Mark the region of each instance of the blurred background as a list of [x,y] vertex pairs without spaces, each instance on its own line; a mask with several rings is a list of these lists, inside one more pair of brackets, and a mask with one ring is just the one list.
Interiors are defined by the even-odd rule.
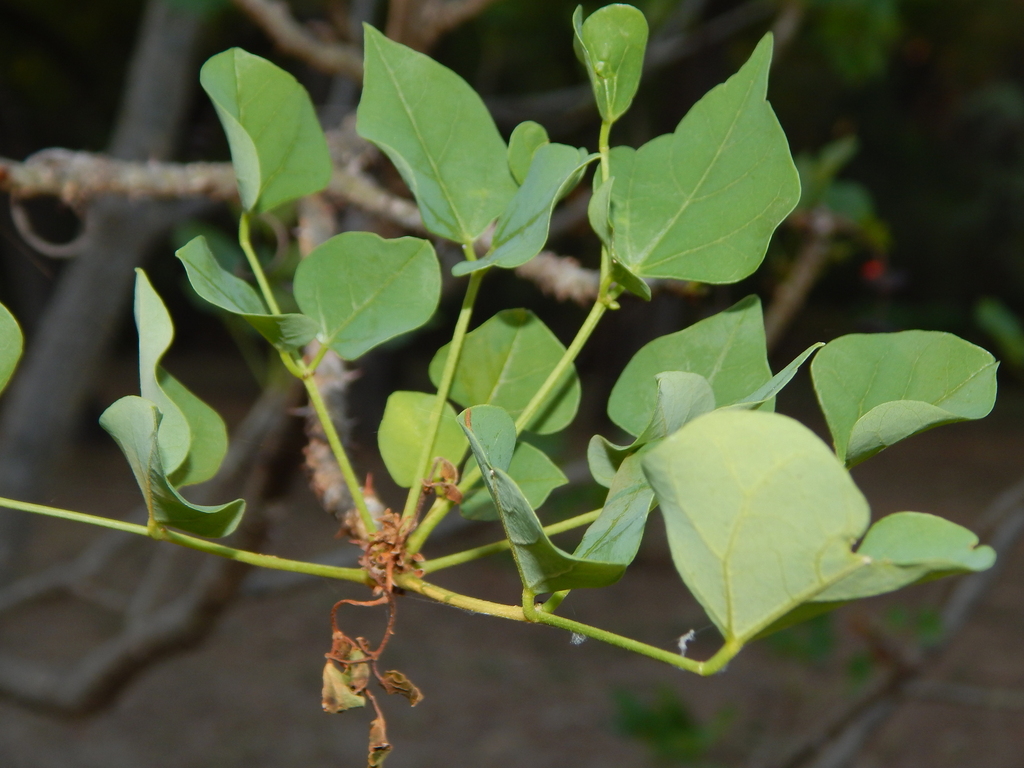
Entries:
[[[939,514],[970,527],[1000,550],[1000,566],[985,575],[924,585],[836,612],[751,646],[722,675],[706,681],[590,641],[577,647],[553,630],[479,618],[406,597],[389,655],[426,693],[416,710],[387,701],[392,766],[486,765],[491,766],[973,766],[1017,768],[1024,763],[1024,569],[1019,556],[1024,513],[1024,3],[1007,0],[636,0],[652,27],[645,77],[634,106],[613,131],[612,142],[636,146],[672,129],[697,99],[736,70],[768,29],[776,36],[770,96],[800,168],[804,193],[755,276],[734,286],[659,285],[649,305],[630,297],[604,323],[578,361],[585,399],[572,429],[544,440],[571,480],[543,510],[551,522],[601,505],[582,456],[591,434],[619,437],[605,415],[606,396],[637,348],[755,293],[762,298],[775,371],[811,343],[847,333],[919,328],[954,332],[991,350],[1001,361],[999,402],[989,419],[917,436],[854,470],[877,516],[906,508]],[[556,140],[594,148],[599,122],[572,47],[571,0],[0,0],[0,296],[27,332],[28,354],[0,405],[0,495],[135,520],[140,500],[128,467],[95,419],[111,401],[137,391],[135,333],[129,310],[134,267],[145,266],[176,320],[177,338],[166,366],[224,415],[235,437],[225,472],[197,493],[214,498],[244,492],[252,509],[235,545],[339,564],[355,561],[321,499],[327,478],[306,451],[301,401],[284,388],[260,341],[194,296],[172,251],[197,234],[206,234],[225,265],[242,261],[233,238],[238,207],[223,179],[228,147],[212,106],[197,86],[199,65],[212,54],[236,44],[286,67],[309,89],[329,139],[337,170],[328,191],[261,220],[256,238],[271,275],[282,286],[307,247],[345,228],[418,235],[417,215],[395,170],[354,134],[361,22],[368,21],[455,69],[484,96],[504,136],[526,118],[542,122]],[[0,765],[22,768],[288,767],[361,765],[369,718],[359,711],[329,717],[319,710],[320,673],[330,642],[329,610],[337,599],[364,594],[352,586],[264,573],[119,535],[0,510]],[[323,380],[361,472],[371,472],[385,504],[400,499],[377,455],[375,430],[390,390],[429,388],[426,365],[450,332],[461,297],[450,280],[437,319]],[[665,647],[695,628],[694,657],[711,655],[719,639],[675,573],[656,514],[639,557],[624,581],[609,589],[572,594],[566,613]],[[567,343],[584,317],[600,246],[586,226],[584,185],[559,208],[542,268],[488,276],[478,308],[478,322],[503,308],[529,306]],[[444,573],[440,583],[504,602],[518,602],[512,560],[499,557]],[[454,551],[498,538],[497,524],[451,522],[429,553]],[[779,409],[825,432],[805,373],[780,398]],[[382,617],[350,609],[351,635],[380,633]]]

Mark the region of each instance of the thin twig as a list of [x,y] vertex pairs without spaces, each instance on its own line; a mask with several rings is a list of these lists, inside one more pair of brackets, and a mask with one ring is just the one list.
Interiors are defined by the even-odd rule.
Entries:
[[320,39],[293,17],[287,3],[276,0],[234,0],[235,5],[255,23],[274,43],[277,48],[284,53],[305,62],[316,69],[329,74],[341,74],[361,84],[363,74],[362,53],[356,46],[339,42],[327,42]]

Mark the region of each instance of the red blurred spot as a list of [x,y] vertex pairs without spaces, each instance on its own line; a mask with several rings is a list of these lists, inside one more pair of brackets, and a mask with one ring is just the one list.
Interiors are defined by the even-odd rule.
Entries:
[[861,265],[860,273],[862,278],[869,282],[874,282],[881,278],[886,273],[886,264],[881,260],[876,258],[868,260]]

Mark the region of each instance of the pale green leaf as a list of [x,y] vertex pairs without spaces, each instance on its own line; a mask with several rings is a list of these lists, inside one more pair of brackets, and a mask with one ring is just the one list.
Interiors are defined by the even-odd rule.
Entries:
[[726,639],[744,642],[801,604],[863,565],[864,558],[850,553],[850,547],[867,526],[870,514],[866,500],[828,447],[808,429],[788,417],[757,411],[718,410],[695,420],[647,452],[641,463],[661,506],[676,569]]
[[614,177],[610,177],[599,185],[595,174],[595,187],[588,205],[588,218],[591,228],[605,246],[611,246],[612,237],[611,222],[610,218],[611,194],[614,182]]
[[[528,443],[520,441],[516,446],[512,458],[507,467],[502,467],[517,484],[532,508],[537,509],[544,503],[552,491],[568,482],[566,476],[543,451]],[[498,520],[498,514],[486,489],[478,489],[469,494],[461,504],[461,514],[468,519],[481,520]],[[475,458],[471,457],[467,463],[464,474],[476,466]]]
[[157,376],[159,385],[168,398],[176,404],[188,423],[190,430],[190,449],[184,461],[168,479],[178,488],[204,482],[215,476],[228,451],[228,437],[225,423],[218,413],[162,368],[158,368]]
[[386,240],[370,232],[345,232],[330,239],[312,251],[299,265],[294,278],[294,296],[302,312],[318,324],[320,341],[329,346],[344,359],[353,360],[387,340],[423,325],[433,314],[439,302],[441,281],[440,269],[433,247],[428,241],[410,237]]
[[173,527],[200,536],[215,538],[226,536],[233,532],[244,514],[245,502],[240,499],[220,506],[204,506],[192,504],[183,498],[170,483],[164,471],[157,437],[161,416],[158,406],[146,399],[134,396],[120,398],[101,415],[100,424],[115,439],[128,461],[144,497],[151,519],[160,525]]
[[654,494],[642,470],[641,461],[646,449],[642,449],[624,458],[613,477],[600,515],[586,531],[574,554],[577,557],[625,564],[629,564],[635,557],[640,545],[648,515],[655,505]]
[[524,121],[514,129],[509,139],[507,156],[510,170],[517,184],[522,185],[527,177],[536,150],[550,141],[546,129],[541,125],[533,121]]
[[482,100],[460,76],[426,56],[389,39],[369,25],[364,26],[365,72],[362,97],[358,110],[358,134],[377,145],[389,157],[416,198],[427,230],[460,243],[472,243],[505,208],[518,187],[509,168],[506,146]]
[[628,109],[637,91],[642,73],[648,34],[648,25],[643,13],[633,6],[624,4],[610,4],[601,8],[583,21],[581,7],[577,7],[573,17],[575,36],[574,47],[589,76],[600,115],[605,122],[612,123],[621,117]]
[[23,350],[23,335],[16,320],[6,307],[0,304],[0,392],[2,392],[10,379],[17,365]]
[[699,374],[709,381],[719,406],[731,405],[748,396],[768,382],[772,377],[767,358],[763,321],[760,302],[756,296],[750,296],[724,311],[700,321],[681,331],[663,336],[647,344],[637,352],[623,371],[613,389],[608,404],[608,414],[613,422],[631,434],[638,435],[646,428],[656,407],[657,397],[656,374],[668,371],[681,371]]
[[511,269],[528,262],[542,250],[547,240],[552,212],[557,202],[577,185],[586,166],[599,156],[566,145],[547,143],[537,149],[527,177],[498,221],[490,250],[486,256],[476,261],[463,261],[453,266],[452,275],[460,276],[493,266]]
[[494,414],[503,414],[500,432],[505,435],[505,443],[515,439],[516,430],[511,416],[494,406],[482,405],[464,411],[458,419],[468,437],[473,454],[482,470],[483,481],[498,511],[524,586],[535,593],[544,593],[581,587],[595,587],[606,586],[618,580],[624,572],[625,564],[590,560],[569,555],[553,544],[545,533],[535,512],[516,483],[505,471],[491,463],[485,447],[475,434],[474,425],[483,421],[479,416],[489,412],[488,422],[496,423],[498,419]]
[[611,152],[611,173],[617,178],[612,194],[612,223],[616,257],[635,275],[720,283],[736,282],[753,273],[761,263],[774,230],[796,205],[800,195],[799,180],[784,133],[765,97],[773,43],[770,34],[765,36],[740,71],[704,96],[681,121],[674,133],[656,138],[637,150],[619,146]]
[[900,512],[886,516],[871,526],[858,549],[858,555],[870,557],[870,563],[816,596],[814,601],[827,602],[847,601],[890,592],[910,584],[947,575],[987,570],[995,563],[995,552],[990,546],[979,546],[978,537],[969,530],[942,518],[918,512]]
[[320,191],[330,180],[332,165],[326,142],[308,93],[292,76],[269,61],[238,48],[233,48],[209,58],[200,71],[200,82],[213,103],[229,141],[242,204],[247,211],[259,212],[269,210],[283,203]]
[[161,455],[161,467],[178,487],[208,480],[215,475],[227,451],[226,427],[220,416],[162,368],[161,361],[173,340],[174,328],[169,313],[143,270],[138,269],[135,296],[135,318],[139,336],[139,356],[140,390],[143,398],[155,404],[161,415],[158,439]]
[[[378,444],[381,456],[392,478],[399,486],[408,488],[423,478],[416,477],[421,449],[425,443],[428,427],[436,396],[425,393],[405,391],[396,391],[389,396],[378,433]],[[455,464],[460,463],[467,446],[467,441],[455,418],[455,410],[446,402],[438,431],[432,449],[430,459],[442,457]]]
[[[566,349],[536,315],[525,309],[502,310],[466,336],[449,397],[463,407],[484,404],[497,405],[509,412],[514,419],[520,414],[557,364]],[[580,400],[580,383],[574,366],[570,366],[561,384],[555,387],[548,401],[526,429],[543,434],[559,431],[569,424],[575,416]],[[439,350],[430,364],[429,373],[435,387],[439,384],[448,354],[449,344]]]
[[830,342],[817,355],[810,366],[816,393],[832,434],[837,455],[851,467],[902,439],[938,425],[985,417],[993,408],[996,392],[996,362],[990,353],[951,334],[928,331],[907,331],[887,334],[850,334]]
[[159,442],[162,468],[169,474],[174,474],[185,461],[188,455],[191,443],[191,432],[187,418],[177,404],[164,390],[160,383],[159,376],[161,360],[173,341],[174,329],[171,318],[164,304],[142,269],[136,269],[134,313],[139,337],[139,371],[141,396],[156,405],[160,412]]
[[806,360],[817,350],[826,345],[822,342],[817,342],[809,347],[783,369],[772,377],[767,383],[751,394],[728,407],[733,408],[739,408],[756,409],[772,401],[792,379]]
[[303,315],[295,313],[278,315],[269,314],[262,300],[252,286],[224,269],[217,260],[204,237],[195,238],[176,251],[176,255],[184,265],[191,285],[199,296],[214,306],[243,318],[272,344],[283,351],[290,351],[305,345],[315,337],[318,327],[314,321]]

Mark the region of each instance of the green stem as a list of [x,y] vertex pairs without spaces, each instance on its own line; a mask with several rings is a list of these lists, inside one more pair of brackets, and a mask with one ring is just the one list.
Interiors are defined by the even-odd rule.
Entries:
[[553,613],[561,604],[568,595],[571,590],[564,590],[553,593],[546,602],[541,605],[538,610],[548,613]]
[[276,315],[281,313],[261,265],[251,243],[250,222],[250,214],[243,211],[239,223],[239,242],[271,313]]
[[[510,550],[510,542],[505,539],[493,543],[469,549],[426,561],[420,566],[424,573],[431,573],[505,551]],[[603,510],[599,509],[544,527],[544,532],[549,536],[554,535],[592,523],[600,514]]]
[[594,330],[603,315],[609,308],[608,304],[599,297],[591,309],[583,324],[573,340],[559,361],[517,419],[515,424],[517,433],[521,433],[528,426],[542,406],[544,406],[551,393],[562,380],[568,369],[573,363]]
[[609,137],[612,124],[606,121],[602,121],[599,137],[599,152],[601,157],[600,162],[602,177],[602,182],[606,182],[610,175],[610,158]]
[[317,415],[329,444],[342,472],[347,487],[365,528],[369,534],[377,530],[377,524],[367,506],[363,492],[321,394],[312,377],[312,372],[308,371],[302,378],[309,400]]
[[[403,513],[403,519],[411,517],[416,511],[417,504],[423,489],[419,480],[426,478],[433,455],[433,447],[448,398],[472,315],[474,304],[486,269],[471,274],[469,282],[450,345],[446,361],[418,462],[413,484],[409,491]],[[468,259],[474,260],[475,256],[471,244],[463,247]]]
[[373,585],[372,581],[362,569],[337,567],[287,559],[236,549],[198,538],[160,528],[152,535],[146,526],[89,514],[8,499],[0,497],[0,507],[83,523],[171,542],[186,547],[251,565],[270,569],[301,573]]
[[[591,335],[605,312],[614,304],[617,289],[609,289],[608,284],[602,282],[602,294],[595,303],[573,341],[537,392],[529,402],[515,423],[517,433],[521,433],[529,422],[545,403],[552,390],[556,387]],[[437,499],[409,539],[406,547],[410,553],[418,553],[433,530],[444,518],[452,507],[452,503],[444,499]],[[476,467],[463,477],[458,487],[465,495],[480,478],[479,468]],[[413,488],[409,494],[412,499],[412,490],[416,491],[418,498],[418,489]]]

